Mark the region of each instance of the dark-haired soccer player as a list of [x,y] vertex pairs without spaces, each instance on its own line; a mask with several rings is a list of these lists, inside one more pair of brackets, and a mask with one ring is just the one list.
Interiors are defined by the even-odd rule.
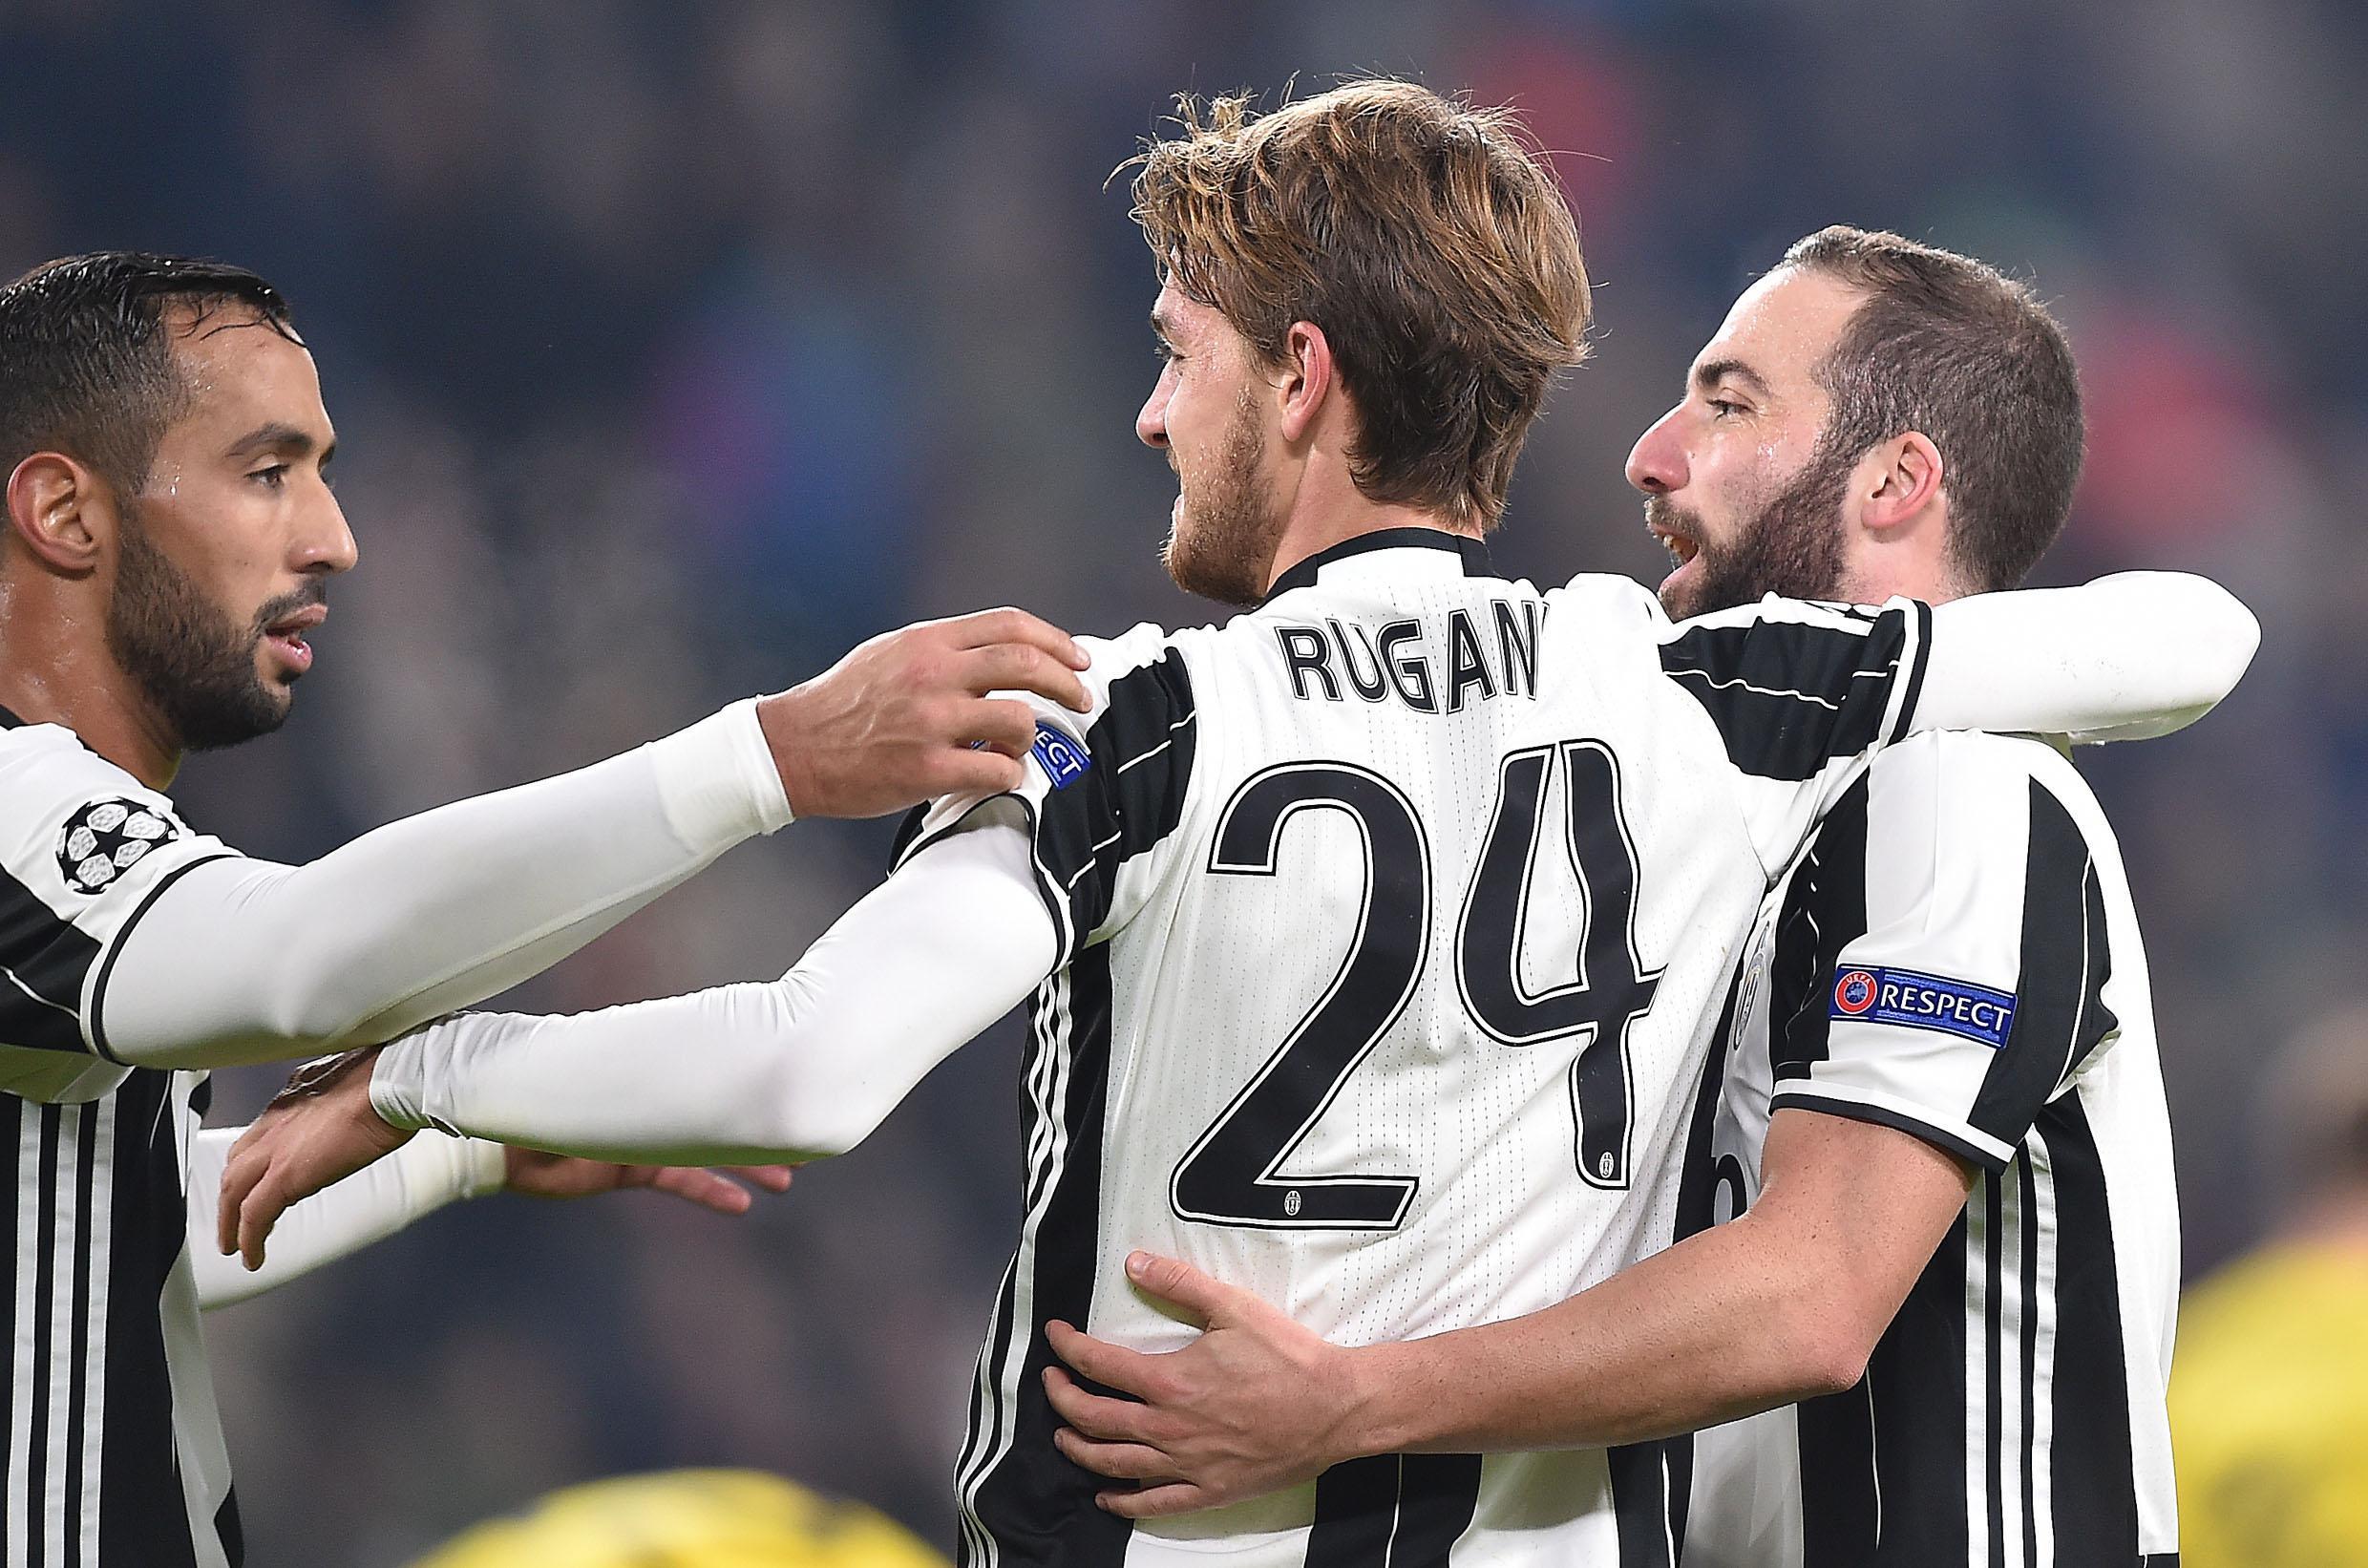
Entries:
[[[1165,1483],[1111,1501],[1130,1514],[1231,1502],[1364,1453],[1439,1447],[1490,1450],[1634,1441],[1766,1411],[1698,1436],[1690,1520],[1671,1527],[1639,1514],[1638,1561],[1658,1561],[1681,1529],[1688,1568],[2133,1565],[2170,1560],[2177,1545],[2164,1391],[2178,1276],[2175,1188],[2144,956],[2117,846],[2093,798],[2063,756],[2036,740],[1962,733],[1921,735],[1883,752],[1847,791],[1759,912],[1710,1064],[1682,1228],[1747,1214],[1572,1300],[1523,1319],[1357,1353],[1321,1344],[1286,1316],[1168,1260],[1144,1260],[1136,1278],[1210,1326],[1187,1353],[1148,1359],[1084,1338],[1061,1346],[1078,1371],[1146,1402],[1127,1406],[1062,1386],[1067,1450],[1098,1472]],[[1803,240],[1740,301],[1691,368],[1684,398],[1637,442],[1628,471],[1679,562],[1660,591],[1673,615],[1725,610],[1769,591],[1866,602],[1899,593],[1935,602],[2019,582],[2066,520],[2084,439],[2077,372],[2063,334],[2029,291],[1979,263],[1888,235],[1834,227]]]
[[1247,611],[1221,626],[1169,634],[1147,626],[1097,646],[1085,723],[1048,714],[1021,790],[944,798],[921,818],[895,871],[780,982],[557,1020],[471,1015],[434,1024],[260,1120],[224,1178],[224,1218],[252,1252],[277,1207],[426,1125],[509,1135],[579,1153],[833,1152],[857,1140],[936,1061],[1032,990],[1024,1231],[981,1358],[958,1483],[969,1564],[1433,1565],[1625,1563],[1638,1510],[1660,1517],[1659,1457],[1584,1451],[1370,1455],[1274,1495],[1190,1517],[1133,1521],[1095,1506],[1101,1481],[1059,1452],[1045,1377],[1063,1321],[1143,1351],[1180,1346],[1192,1331],[1139,1295],[1120,1261],[1152,1244],[1259,1292],[1311,1330],[1364,1344],[1483,1324],[1556,1303],[1667,1241],[1693,1102],[1733,960],[1761,895],[1871,752],[1920,725],[2100,729],[2216,700],[2251,654],[2252,619],[2209,583],[2150,579],[1860,613],[1782,602],[1674,626],[1637,583],[1591,577],[1547,592],[1492,574],[1478,540],[1502,512],[1515,456],[1555,371],[1577,359],[1588,302],[1575,223],[1548,170],[1498,116],[1398,82],[1359,82],[1259,117],[1222,101],[1149,152],[1134,195],[1164,280],[1152,315],[1167,363],[1136,426],[1181,479],[1167,561],[1179,583]]
[[[872,815],[946,789],[1008,784],[1034,723],[1025,706],[980,695],[1014,684],[1080,701],[1067,638],[1017,611],[938,624],[877,641],[798,690],[735,706],[670,738],[570,775],[419,816],[301,867],[256,861],[188,827],[164,794],[185,750],[230,745],[275,729],[312,661],[329,578],[354,564],[355,545],[326,477],[335,440],[308,355],[278,293],[241,268],[115,252],[53,262],[0,290],[0,461],[7,515],[0,540],[0,1149],[11,1155],[11,1282],[0,1298],[10,1367],[0,1378],[0,1546],[10,1566],[223,1564],[241,1557],[235,1505],[205,1367],[197,1307],[264,1284],[185,1244],[192,1211],[208,1216],[231,1134],[200,1134],[208,1066],[292,1056],[342,1042],[381,1040],[540,970],[745,839],[805,815]],[[308,1206],[271,1278],[285,1278],[460,1194],[504,1184],[558,1196],[653,1184],[731,1213],[749,1199],[723,1176],[558,1160],[438,1138]]]

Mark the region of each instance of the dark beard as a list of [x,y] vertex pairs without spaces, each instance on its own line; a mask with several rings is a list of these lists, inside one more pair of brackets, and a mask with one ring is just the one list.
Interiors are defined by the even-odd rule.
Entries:
[[256,653],[265,627],[326,597],[317,580],[302,590],[268,601],[247,626],[236,625],[154,543],[128,500],[122,508],[118,573],[108,609],[106,632],[110,652],[153,704],[184,750],[208,750],[233,745],[275,731],[286,718],[290,699],[270,689],[256,673]]
[[1648,497],[1644,507],[1648,523],[1679,532],[1695,540],[1700,550],[1695,580],[1680,586],[1674,598],[1665,587],[1661,603],[1671,618],[1683,619],[1754,603],[1768,593],[1795,599],[1836,599],[1842,596],[1845,566],[1841,506],[1857,456],[1829,452],[1822,441],[1784,490],[1765,505],[1732,541],[1716,546],[1705,537],[1699,517],[1660,496]]
[[1245,392],[1225,434],[1220,455],[1203,476],[1197,498],[1187,493],[1182,516],[1163,547],[1163,563],[1173,581],[1184,590],[1235,607],[1253,607],[1264,599],[1282,522],[1259,480],[1261,447],[1255,402]]

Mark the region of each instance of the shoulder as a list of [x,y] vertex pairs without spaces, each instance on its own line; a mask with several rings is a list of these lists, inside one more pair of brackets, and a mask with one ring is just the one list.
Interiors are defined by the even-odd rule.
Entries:
[[[1670,624],[1654,592],[1642,583],[1624,575],[1606,573],[1581,573],[1541,595],[1550,604],[1569,604],[1594,614],[1613,616],[1620,621],[1658,628]],[[1514,585],[1532,592],[1526,581]]]
[[2092,791],[2069,759],[2049,741],[2036,736],[1969,731],[1917,731],[1875,754],[1869,769],[1870,782],[1875,793],[1929,801],[1937,812],[1982,812],[1995,802],[2029,800],[2035,789],[2046,795],[2087,828],[2102,814]]
[[99,893],[158,847],[193,835],[170,799],[83,746],[71,731],[53,724],[20,727],[0,733],[0,850],[11,874],[45,899]]

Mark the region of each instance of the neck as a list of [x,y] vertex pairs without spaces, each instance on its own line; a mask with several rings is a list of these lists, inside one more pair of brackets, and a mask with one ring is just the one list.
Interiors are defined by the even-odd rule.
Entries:
[[155,790],[166,789],[177,772],[182,749],[153,706],[107,647],[103,608],[65,602],[48,583],[28,584],[0,572],[0,704],[29,724],[51,723],[69,729],[91,750]]
[[1424,528],[1478,540],[1483,534],[1478,521],[1459,521],[1439,511],[1401,504],[1371,501],[1359,491],[1344,467],[1325,465],[1308,469],[1293,497],[1293,504],[1266,580],[1269,586],[1298,563],[1336,545],[1379,531],[1405,528]]

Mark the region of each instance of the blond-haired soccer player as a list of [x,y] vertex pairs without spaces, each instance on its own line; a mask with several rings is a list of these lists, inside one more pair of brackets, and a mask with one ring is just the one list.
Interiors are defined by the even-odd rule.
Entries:
[[859,1139],[936,1061],[1031,994],[1023,1233],[982,1353],[957,1482],[969,1563],[1384,1563],[1617,1564],[1626,1512],[1660,1506],[1659,1478],[1622,1473],[1598,1451],[1380,1455],[1241,1506],[1139,1525],[1095,1505],[1101,1482],[1057,1450],[1046,1379],[1062,1322],[1143,1350],[1178,1346],[1192,1331],[1138,1295],[1121,1265],[1131,1247],[1155,1246],[1263,1294],[1316,1332],[1362,1344],[1484,1323],[1551,1304],[1667,1240],[1688,1113],[1734,953],[1763,892],[1868,755],[1923,725],[2094,731],[2209,705],[2251,654],[2251,617],[2208,583],[2158,580],[1856,612],[1782,602],[1674,626],[1636,583],[1590,576],[1548,592],[1494,574],[1479,541],[1502,513],[1515,457],[1556,371],[1579,359],[1588,298],[1575,223],[1549,172],[1508,119],[1400,82],[1355,82],[1260,117],[1223,100],[1148,152],[1134,192],[1163,280],[1152,317],[1167,361],[1136,427],[1180,477],[1166,559],[1178,583],[1245,611],[1220,626],[1095,643],[1087,719],[1047,715],[1020,790],[947,796],[918,819],[891,875],[777,983],[562,1020],[466,1016],[427,1028],[275,1113],[235,1159],[223,1217],[252,1252],[280,1204],[426,1126],[493,1132],[569,1151],[835,1152]]

